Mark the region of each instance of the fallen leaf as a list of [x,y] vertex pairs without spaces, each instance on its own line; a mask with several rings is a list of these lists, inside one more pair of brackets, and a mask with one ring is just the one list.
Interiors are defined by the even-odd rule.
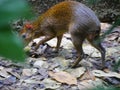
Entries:
[[87,70],[83,67],[78,67],[80,68],[72,69],[68,69],[67,72],[68,72],[72,75],[76,77],[76,78],[81,77],[81,74],[82,76],[85,72]]
[[112,71],[105,73],[107,72],[104,72],[100,70],[93,70],[92,72],[95,76],[100,77],[115,77],[120,79],[120,74],[115,72],[110,72]]
[[38,68],[43,66],[45,63],[45,61],[39,60],[35,61],[35,62],[33,66],[35,67],[39,67]]
[[12,75],[19,79],[20,79],[20,75],[16,72],[13,72],[11,68],[6,69],[7,72]]
[[91,63],[89,58],[85,59],[83,59],[80,63],[82,66],[87,67],[93,67],[92,63]]
[[94,75],[93,75],[91,71],[87,70],[84,74],[85,75],[81,75],[83,76],[79,79],[82,80],[93,80],[94,81],[96,79]]
[[89,44],[89,45],[84,43],[83,45],[83,49],[86,54],[91,55],[91,57],[101,57],[101,56],[99,51]]
[[22,74],[24,76],[30,76],[36,73],[37,71],[37,69],[23,69]]
[[40,81],[39,81],[31,79],[25,79],[27,80],[23,80],[21,81],[29,84],[40,84],[42,82]]
[[[81,90],[92,90],[94,89],[92,88],[96,88],[100,86],[101,87],[105,87],[105,85],[103,83],[103,81],[97,78],[93,81],[94,80],[85,80],[78,83],[78,88]],[[95,90],[96,90],[97,89],[95,89]]]
[[117,33],[110,33],[112,34],[108,35],[108,39],[106,40],[112,41],[116,39],[117,37],[118,39],[119,34]]
[[47,69],[41,68],[38,70],[38,72],[41,76],[40,75],[41,79],[48,78],[48,73]]
[[112,84],[113,86],[116,85],[117,86],[118,85],[119,87],[120,83],[120,79],[118,79],[114,77],[105,77],[104,80],[108,83]]
[[41,82],[45,87],[45,89],[43,90],[48,90],[46,89],[51,90],[55,90],[59,88],[60,88],[61,84],[62,83],[59,83],[49,78],[46,79],[45,79]]
[[115,48],[114,47],[110,48],[106,48],[106,52],[107,50],[106,55],[106,56],[110,56],[114,54],[116,54],[117,51],[119,51]]
[[118,43],[120,43],[120,36],[118,39]]
[[0,71],[0,76],[1,76],[5,78],[11,77],[10,76],[7,72],[6,70],[2,69]]
[[56,57],[52,59],[51,59],[54,63],[54,65],[52,67],[56,65],[55,63],[56,63],[60,66],[58,67],[61,71],[62,70],[66,69],[67,66],[68,68],[69,60],[65,60],[65,58],[63,57]]
[[49,75],[54,79],[59,82],[64,83],[71,85],[77,85],[77,79],[73,76],[66,72],[62,71],[54,73],[55,72],[49,71]]
[[2,88],[4,86],[3,81],[4,80],[0,80],[0,88]]
[[16,77],[11,76],[7,78],[6,78],[3,83],[6,85],[10,85],[16,82]]
[[101,29],[105,31],[106,30],[110,28],[111,26],[111,24],[105,23],[101,23]]

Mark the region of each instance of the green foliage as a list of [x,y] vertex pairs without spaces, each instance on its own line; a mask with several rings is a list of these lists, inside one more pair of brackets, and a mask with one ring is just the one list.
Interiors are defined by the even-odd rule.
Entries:
[[23,0],[0,0],[0,25],[2,25],[8,23],[8,21],[15,19],[17,19],[21,17],[28,17],[31,15],[28,15],[28,7],[27,3]]
[[22,40],[19,39],[18,36],[13,33],[10,27],[9,23],[11,20],[15,20],[20,18],[23,17],[30,17],[31,15],[32,14],[28,13],[29,11],[30,13],[29,8],[27,4],[24,0],[0,0],[0,56],[1,56],[12,59],[14,61],[18,61],[16,60],[23,61],[25,58],[25,54],[23,50],[23,47]]
[[103,34],[102,38],[103,40],[106,36],[107,35],[111,33],[114,29],[115,27],[120,26],[120,18],[117,18],[119,19],[115,21],[115,22],[109,30]]
[[115,87],[117,88],[113,87],[106,88],[100,87],[98,87],[91,90],[120,90],[120,88],[119,88]]

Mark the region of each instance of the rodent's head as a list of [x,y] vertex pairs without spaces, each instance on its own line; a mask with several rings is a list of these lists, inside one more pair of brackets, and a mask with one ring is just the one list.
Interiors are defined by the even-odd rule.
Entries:
[[20,36],[24,39],[26,43],[29,43],[32,39],[34,35],[33,34],[33,25],[29,23],[27,23],[23,26],[22,30],[19,31]]
[[30,24],[32,23],[26,23],[23,27],[22,31],[21,29],[19,33],[21,37],[25,40],[25,44],[26,42],[27,44],[34,39],[44,35],[42,31],[40,29],[38,24],[34,23]]

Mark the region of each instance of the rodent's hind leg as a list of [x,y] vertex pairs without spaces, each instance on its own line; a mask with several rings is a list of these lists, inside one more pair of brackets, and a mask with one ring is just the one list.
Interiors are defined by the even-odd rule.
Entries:
[[101,43],[101,41],[99,37],[100,37],[98,33],[95,35],[97,36],[93,35],[89,35],[87,38],[87,39],[93,47],[95,47],[98,51],[99,49],[99,51],[101,54],[102,64],[102,68],[106,67],[105,66],[105,54],[106,52],[104,48]]
[[76,67],[82,59],[84,55],[82,45],[85,38],[85,36],[81,36],[83,35],[76,33],[78,34],[74,33],[71,33],[71,35],[72,41],[74,46],[77,51],[78,57],[74,63],[72,64],[72,68]]

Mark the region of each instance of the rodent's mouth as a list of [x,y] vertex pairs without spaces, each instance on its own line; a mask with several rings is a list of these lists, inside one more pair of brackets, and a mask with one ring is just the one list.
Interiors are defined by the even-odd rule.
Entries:
[[24,42],[25,44],[29,44],[31,40],[32,42],[32,39],[30,38],[24,38]]

